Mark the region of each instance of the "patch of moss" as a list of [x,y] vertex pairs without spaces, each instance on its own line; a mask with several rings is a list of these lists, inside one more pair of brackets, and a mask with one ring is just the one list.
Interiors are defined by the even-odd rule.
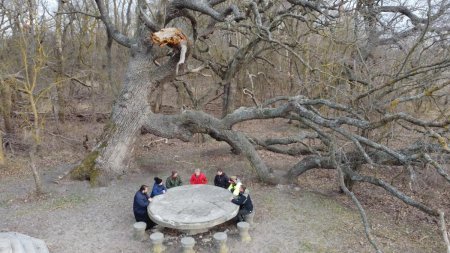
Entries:
[[91,171],[89,178],[91,186],[98,186],[99,184],[99,178],[101,174],[101,171],[97,168],[94,167]]
[[92,179],[97,177],[99,173],[99,171],[95,166],[95,161],[100,153],[97,151],[93,151],[87,155],[79,166],[72,170],[70,174],[71,178],[77,180],[92,180]]

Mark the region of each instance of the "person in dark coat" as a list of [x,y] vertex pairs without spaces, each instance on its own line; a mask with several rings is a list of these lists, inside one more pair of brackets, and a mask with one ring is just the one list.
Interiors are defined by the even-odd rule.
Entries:
[[218,169],[214,181],[214,185],[220,187],[227,189],[229,186],[229,180],[228,176],[224,173],[222,169]]
[[138,191],[136,193],[134,197],[133,207],[133,211],[135,218],[136,222],[143,222],[147,223],[146,230],[150,229],[156,225],[149,217],[148,215],[147,208],[151,201],[151,198],[149,198],[148,193],[148,186],[144,185],[142,185]]
[[253,212],[253,204],[248,191],[245,186],[241,185],[239,195],[235,198],[232,199],[231,202],[237,205],[239,205],[239,211],[237,215],[238,222],[240,222],[245,221],[245,217],[251,213]]
[[162,194],[164,194],[167,190],[163,183],[162,184],[163,180],[161,178],[157,177],[154,178],[155,183],[154,183],[150,197],[153,198],[155,196]]

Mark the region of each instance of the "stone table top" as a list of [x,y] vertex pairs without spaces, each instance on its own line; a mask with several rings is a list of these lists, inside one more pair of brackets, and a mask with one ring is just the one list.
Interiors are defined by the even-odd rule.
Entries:
[[230,200],[233,196],[231,192],[223,188],[210,185],[187,185],[171,188],[164,194],[155,196],[148,207],[148,212],[149,216],[153,221],[162,226],[176,229],[185,230],[207,229],[227,221],[236,216],[239,210],[239,206],[232,203]]

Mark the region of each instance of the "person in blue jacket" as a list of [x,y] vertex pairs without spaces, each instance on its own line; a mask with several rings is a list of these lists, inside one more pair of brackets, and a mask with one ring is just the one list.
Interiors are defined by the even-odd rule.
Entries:
[[156,225],[149,217],[148,215],[147,208],[150,203],[152,200],[148,195],[148,186],[146,185],[142,185],[138,191],[136,193],[134,197],[133,207],[133,211],[135,218],[137,222],[143,222],[147,223],[146,230],[150,229]]
[[167,191],[166,187],[164,186],[162,182],[163,180],[161,178],[157,177],[154,178],[155,183],[154,183],[152,191],[150,197],[153,198],[153,197],[158,195],[163,194]]
[[249,192],[244,185],[241,185],[239,191],[239,195],[231,200],[231,202],[239,206],[239,211],[237,215],[238,222],[246,221],[245,220],[246,216],[253,212],[253,204],[249,194]]

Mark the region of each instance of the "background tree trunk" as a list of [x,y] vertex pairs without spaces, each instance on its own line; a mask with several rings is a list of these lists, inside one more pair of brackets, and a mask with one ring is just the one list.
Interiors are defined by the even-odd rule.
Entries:
[[0,81],[0,96],[1,100],[0,105],[0,109],[4,121],[5,131],[8,135],[9,134],[13,133],[14,129],[12,122],[11,116],[12,104],[12,95],[11,88],[7,82],[5,81]]
[[[62,15],[56,15],[55,20],[55,31],[56,49],[56,62],[57,66],[56,77],[55,84],[56,82],[56,97],[55,95],[56,103],[52,106],[54,106],[56,111],[59,122],[64,123],[65,119],[65,100],[64,96],[65,76],[64,78],[65,71],[65,67],[63,47],[64,43],[62,33]],[[64,2],[63,0],[58,0],[58,13],[63,12]]]
[[3,149],[3,140],[2,133],[0,130],[0,166],[4,165],[5,163],[5,157]]

